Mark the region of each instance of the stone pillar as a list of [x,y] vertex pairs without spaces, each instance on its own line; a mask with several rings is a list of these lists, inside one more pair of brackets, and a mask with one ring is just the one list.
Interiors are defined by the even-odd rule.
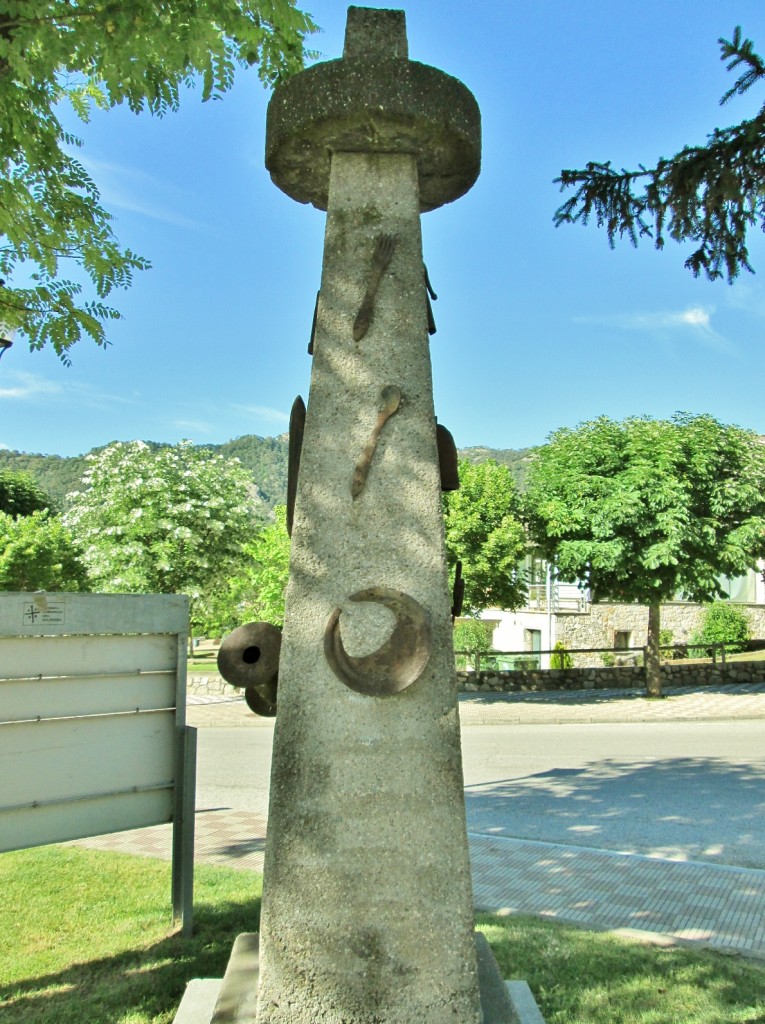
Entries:
[[[478,1024],[480,1016],[456,691],[431,375],[419,214],[469,189],[479,170],[479,111],[466,87],[431,68],[408,62],[403,12],[350,8],[344,59],[315,66],[276,90],[269,109],[267,162],[276,183],[295,198],[328,209],[321,288],[314,336],[312,373],[295,507],[287,604],[280,663],[262,913],[257,1024],[441,1023]],[[367,291],[374,294],[360,317]]]

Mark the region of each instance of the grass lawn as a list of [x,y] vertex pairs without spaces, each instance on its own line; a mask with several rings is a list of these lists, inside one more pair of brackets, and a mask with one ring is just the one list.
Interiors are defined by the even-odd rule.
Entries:
[[[0,855],[0,935],[4,936],[0,958],[0,1021],[9,1024],[170,1024],[189,978],[222,976],[236,933],[258,929],[261,877],[252,873],[202,865],[196,867],[195,936],[186,940],[170,931],[170,864],[149,858],[62,847],[50,847]],[[480,915],[477,925],[486,933],[505,977],[527,979],[548,1024],[765,1024],[765,966],[734,958],[685,949],[661,949],[533,918]]]
[[187,658],[187,670],[189,674],[213,673],[218,674],[217,660],[218,648],[209,647],[205,648],[200,647],[195,649],[191,657]]

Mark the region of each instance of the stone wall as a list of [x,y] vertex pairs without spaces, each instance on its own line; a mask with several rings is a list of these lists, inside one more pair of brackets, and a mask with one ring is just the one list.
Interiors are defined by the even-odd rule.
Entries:
[[[556,690],[613,689],[643,688],[644,676],[642,667],[626,667],[591,667],[550,670],[458,672],[458,688],[465,692],[527,692]],[[765,683],[765,661],[737,662],[725,664],[668,662],[661,665],[663,687],[670,687]]]
[[[631,634],[631,646],[640,647],[646,640],[648,613],[647,606],[634,604],[595,603],[590,605],[587,614],[557,613],[555,625],[555,639],[572,652],[576,665],[598,665],[602,662],[599,654],[576,655],[574,650],[585,648],[613,648],[615,632],[626,632]],[[672,642],[677,644],[689,641],[692,635],[700,626],[705,606],[679,602],[662,604],[661,617],[661,629],[672,631]],[[765,637],[765,607],[761,605],[736,604],[749,618],[751,635],[755,637]]]
[[[459,690],[466,692],[527,692],[553,690],[574,690],[604,688],[628,689],[644,687],[643,668],[630,666],[626,667],[592,667],[551,670],[457,672]],[[726,664],[668,662],[662,665],[662,684],[666,687],[764,683],[765,679],[765,661],[737,662]],[[197,696],[241,697],[244,692],[224,682],[221,677],[213,674],[200,674],[187,677],[187,694]]]
[[234,687],[227,683],[218,675],[211,673],[201,673],[194,675],[190,673],[187,677],[187,695],[202,696],[222,696],[231,698],[243,696],[243,690]]

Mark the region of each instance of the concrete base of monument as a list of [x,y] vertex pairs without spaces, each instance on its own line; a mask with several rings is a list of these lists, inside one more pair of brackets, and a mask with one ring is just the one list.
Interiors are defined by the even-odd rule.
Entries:
[[[259,963],[257,933],[242,933],[236,938],[225,974],[223,979],[196,979],[189,982],[173,1024],[251,1024],[255,1019],[257,986]],[[545,1024],[528,985],[523,981],[504,982],[488,943],[482,933],[475,933],[483,1024]]]

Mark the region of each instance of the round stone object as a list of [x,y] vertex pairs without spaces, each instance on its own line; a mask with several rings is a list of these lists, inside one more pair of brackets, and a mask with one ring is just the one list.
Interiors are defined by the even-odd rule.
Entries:
[[236,628],[221,643],[217,658],[218,669],[223,679],[231,685],[242,688],[263,687],[274,683],[278,675],[282,632],[277,626],[264,622],[251,622]]
[[470,189],[480,173],[481,129],[479,105],[464,83],[431,66],[399,58],[346,58],[320,63],[295,75],[275,90],[268,107],[266,137],[266,166],[275,184],[294,200],[327,210],[331,153],[342,151],[416,154],[422,213],[457,199]]

